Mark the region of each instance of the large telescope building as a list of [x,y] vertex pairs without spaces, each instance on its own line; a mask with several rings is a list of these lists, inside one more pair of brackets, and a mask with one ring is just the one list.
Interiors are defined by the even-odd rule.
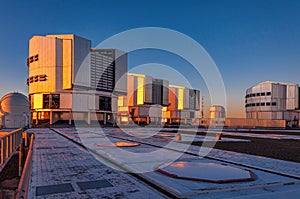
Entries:
[[127,96],[120,96],[118,104],[119,118],[119,123],[123,124],[132,123],[149,125],[150,124],[159,125],[163,123],[165,119],[163,112],[169,104],[168,96],[169,88],[169,81],[165,80],[154,78],[150,76],[142,74],[128,73],[127,77],[128,81],[127,88]]
[[73,34],[59,34],[57,35],[33,36],[29,41],[29,56],[27,60],[28,72],[27,84],[29,91],[29,97],[31,116],[30,120],[32,124],[48,123],[53,124],[59,121],[64,121],[70,124],[74,121],[78,121],[87,124],[95,122],[105,125],[124,124],[132,123],[149,125],[150,124],[159,125],[166,124],[195,124],[199,123],[200,113],[200,91],[179,86],[170,86],[168,81],[141,74],[127,73],[127,54],[116,49],[103,49],[91,48],[91,41]]
[[[127,72],[127,54],[115,49],[91,49],[91,41],[73,34],[58,35],[34,36],[29,40],[29,56],[27,60],[28,70],[28,77],[27,82],[29,90],[29,98],[31,110],[31,122],[37,124],[41,122],[48,122],[52,124],[59,120],[63,120],[67,121],[71,124],[72,120],[86,121],[89,125],[92,121],[99,121],[104,124],[113,124],[115,119],[111,106],[117,106],[117,101],[118,95],[126,95],[127,89],[127,81],[123,74]],[[120,87],[114,87],[118,81],[124,81],[123,83],[119,83]]]
[[249,119],[275,120],[286,120],[288,125],[293,122],[298,122],[300,115],[299,85],[297,84],[267,81],[258,84],[248,89],[247,89],[245,98],[246,117]]
[[134,123],[142,125],[177,125],[181,124],[186,125],[198,125],[200,116],[200,91],[180,86],[169,85],[169,81],[161,79],[154,78],[150,76],[142,74],[128,73],[127,77],[128,81],[127,88],[127,96],[120,96],[118,103],[118,112],[119,114],[118,123],[123,124]]
[[200,91],[195,89],[192,89],[185,87],[174,85],[170,85],[169,90],[169,105],[167,109],[167,123],[172,124],[183,124],[188,125],[188,124],[192,125],[199,124],[200,112]]

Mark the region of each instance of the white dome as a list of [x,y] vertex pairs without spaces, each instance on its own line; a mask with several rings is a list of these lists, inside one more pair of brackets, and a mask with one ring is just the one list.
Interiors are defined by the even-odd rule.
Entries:
[[5,113],[14,114],[19,114],[28,113],[30,112],[29,107],[29,103],[28,98],[24,95],[20,93],[14,92],[15,93],[10,93],[6,95],[1,99],[0,104],[0,108],[1,112]]

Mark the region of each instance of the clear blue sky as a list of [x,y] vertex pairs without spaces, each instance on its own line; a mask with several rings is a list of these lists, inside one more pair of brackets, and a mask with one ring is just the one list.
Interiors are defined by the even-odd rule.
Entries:
[[[11,91],[27,92],[26,80],[27,76],[27,67],[25,63],[27,56],[28,41],[32,35],[43,35],[53,33],[73,33],[92,40],[92,45],[95,46],[100,42],[108,37],[127,29],[150,26],[169,28],[184,33],[199,42],[208,52],[217,64],[224,80],[228,97],[229,116],[244,116],[244,93],[247,88],[259,82],[267,80],[282,81],[299,83],[300,65],[300,1],[278,1],[274,0],[266,1],[243,0],[239,1],[154,1],[75,1],[52,0],[48,1],[23,1],[2,1],[0,9],[0,66],[1,70],[0,77],[0,97]],[[133,53],[129,63],[129,67],[144,63],[164,61],[156,56],[142,52],[138,55]],[[172,60],[166,63],[172,64]]]

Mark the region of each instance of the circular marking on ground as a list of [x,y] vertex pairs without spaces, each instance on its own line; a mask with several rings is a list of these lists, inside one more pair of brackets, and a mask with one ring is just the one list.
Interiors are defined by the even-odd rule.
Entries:
[[231,166],[213,163],[191,162],[174,162],[170,164],[166,163],[161,165],[157,168],[157,171],[170,177],[174,178],[187,180],[200,181],[214,183],[227,183],[247,181],[253,181],[254,177],[252,172],[247,170]]
[[176,135],[164,133],[159,133],[161,134],[157,134],[153,136],[162,137],[173,137]]
[[139,143],[131,142],[117,142],[113,143],[105,142],[106,143],[102,142],[104,143],[99,143],[99,144],[97,143],[93,144],[93,146],[105,148],[109,148],[124,147],[133,147],[140,146],[140,144]]
[[140,144],[139,143],[131,142],[117,142],[114,144],[118,147],[133,147],[140,146]]

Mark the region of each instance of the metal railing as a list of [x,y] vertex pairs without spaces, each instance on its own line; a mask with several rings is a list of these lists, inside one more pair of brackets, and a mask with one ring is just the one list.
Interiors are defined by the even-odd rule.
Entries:
[[19,147],[21,140],[22,133],[23,129],[21,128],[19,128],[7,134],[2,137],[0,137],[0,172],[13,154],[17,153],[17,148]]
[[[31,174],[32,162],[32,155],[34,140],[34,134],[32,133],[23,133],[23,141],[24,141],[21,145],[25,147],[28,146],[27,144],[28,140],[29,140],[29,146],[28,151],[24,165],[23,169],[22,170],[22,174],[19,182],[18,187],[16,191],[15,199],[27,199],[30,178]],[[30,136],[29,139],[26,137],[29,135]],[[24,150],[21,147],[20,151]]]

